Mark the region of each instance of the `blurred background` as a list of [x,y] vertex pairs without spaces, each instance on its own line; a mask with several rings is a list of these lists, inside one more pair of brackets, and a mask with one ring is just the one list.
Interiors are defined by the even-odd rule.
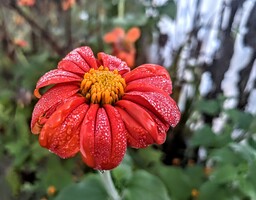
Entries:
[[84,165],[79,156],[66,160],[62,160],[39,145],[37,136],[31,134],[30,129],[31,114],[37,99],[32,95],[38,78],[51,69],[55,68],[59,60],[71,50],[82,45],[88,45],[96,52],[102,51],[111,54],[114,46],[104,41],[104,36],[118,26],[126,32],[133,27],[138,27],[141,33],[140,38],[135,42],[134,67],[147,63],[154,63],[167,67],[173,82],[173,98],[177,101],[182,114],[181,122],[174,129],[170,129],[165,143],[159,146],[155,145],[145,149],[128,149],[127,154],[121,165],[111,172],[116,186],[123,199],[131,200],[158,199],[187,200],[209,200],[213,199],[256,200],[256,194],[256,38],[256,0],[108,0],[0,0],[0,200],[78,200],[83,199],[94,200],[109,199],[100,181],[97,172]]

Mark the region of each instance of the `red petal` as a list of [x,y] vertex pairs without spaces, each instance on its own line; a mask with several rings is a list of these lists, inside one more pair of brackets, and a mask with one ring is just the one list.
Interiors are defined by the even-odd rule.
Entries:
[[83,75],[85,73],[84,69],[81,68],[76,64],[75,63],[68,60],[61,60],[58,64],[58,69],[60,69],[71,72]]
[[68,99],[52,114],[43,127],[39,136],[39,141],[41,146],[47,148],[54,153],[63,158],[67,158],[75,155],[79,150],[80,144],[79,146],[79,141],[80,125],[83,119],[87,109],[88,105],[84,104],[85,99],[82,97],[75,96]]
[[170,126],[175,127],[179,121],[180,119],[180,113],[179,109],[176,104],[176,103],[172,98],[167,95],[162,94],[164,93],[148,92],[129,92],[123,96],[123,99],[129,100],[138,104],[145,107],[157,116],[166,126]]
[[166,138],[166,134],[169,128],[169,126],[167,126],[158,118],[151,112],[145,108],[150,115],[154,120],[157,125],[158,134],[157,137],[157,142],[155,143],[159,144],[163,144],[165,142]]
[[129,83],[128,83],[125,89],[126,94],[127,93],[135,91],[144,92],[151,92],[162,93],[163,95],[167,95],[167,93],[163,90],[157,87],[156,87],[153,85],[148,84],[148,82],[138,82],[137,84],[137,81],[133,81]]
[[124,75],[127,85],[129,84],[127,83],[146,83],[150,85],[161,89],[170,94],[172,93],[172,84],[168,71],[163,67],[158,65],[150,64],[145,64],[136,68],[128,73]]
[[97,113],[99,106],[98,104],[91,104],[86,114],[81,126],[80,137],[80,150],[83,157],[84,162],[89,166],[93,168],[96,166],[95,159],[95,139],[96,119]]
[[85,46],[78,48],[73,51],[77,51],[80,54],[90,67],[91,68],[97,69],[98,67],[98,65],[95,57],[91,49],[92,48],[86,47],[88,46]]
[[112,147],[110,160],[111,162],[107,164],[104,168],[109,170],[114,168],[118,166],[121,162],[122,161],[126,151],[126,147],[127,141],[126,139],[127,131],[122,120],[120,115],[117,109],[116,109],[112,106],[108,104],[105,104],[104,107],[106,111],[108,116],[111,129],[112,141]]
[[159,136],[157,126],[157,125],[155,122],[155,121],[146,110],[137,104],[134,103],[130,101],[125,100],[121,100],[116,103],[116,106],[118,106],[124,110],[125,111],[142,127],[147,131],[154,140],[154,142],[158,144],[162,142],[162,136],[161,134],[159,139]]
[[102,61],[102,65],[105,67],[106,67],[110,68],[108,69],[112,71],[116,69],[117,69],[121,75],[126,73],[130,71],[130,69],[125,62],[124,62],[120,59],[114,56],[109,55],[104,53],[98,53],[98,58],[101,63]]
[[94,169],[96,169],[100,170],[104,169],[108,166],[111,161],[110,159],[111,155],[112,142],[111,135],[111,128],[109,122],[108,117],[104,108],[99,108],[97,113],[96,120],[96,126],[95,130],[94,139],[95,151],[94,149],[95,164]]
[[[62,61],[67,61],[65,62],[73,63],[83,71],[85,72],[89,71],[91,67],[90,66],[78,51],[78,47],[77,49],[75,49],[66,55]],[[60,65],[62,63],[59,63],[59,66],[62,67],[66,67]]]
[[126,35],[125,39],[130,42],[134,42],[133,43],[139,38],[141,33],[140,34],[140,29],[138,27],[134,27],[130,29],[129,29]]
[[83,78],[73,73],[62,70],[56,69],[48,72],[41,77],[37,83],[36,88],[34,92],[35,95],[39,94],[39,89],[46,86],[53,84],[63,83],[70,82],[80,82],[82,79]]
[[[128,136],[129,140],[128,141],[128,145],[129,145],[135,148],[143,148],[148,146],[149,145],[154,143],[154,141],[151,135],[140,122],[144,120],[142,119],[139,120],[141,121],[137,121],[138,117],[134,117],[133,112],[132,115],[122,108],[120,107],[116,107],[116,108],[120,114],[123,121],[128,132]],[[141,109],[138,110],[141,111]],[[132,140],[130,140],[131,137]]]
[[[79,89],[77,85],[71,84],[67,85],[63,84],[58,84],[47,91],[39,100],[35,106],[33,111],[31,123],[31,129],[34,134],[38,134],[39,133],[41,129],[38,125],[43,123],[39,121],[42,116],[46,119],[48,119],[49,118],[51,114],[62,101],[73,95],[78,92]],[[45,114],[48,112],[48,115]]]

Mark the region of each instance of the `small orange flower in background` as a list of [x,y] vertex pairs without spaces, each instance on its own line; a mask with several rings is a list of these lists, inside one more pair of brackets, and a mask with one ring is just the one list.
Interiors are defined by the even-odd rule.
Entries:
[[18,5],[21,6],[33,6],[35,4],[35,0],[18,0]]
[[62,3],[62,9],[65,11],[71,8],[76,2],[76,0],[63,0]]
[[56,194],[56,190],[57,191],[55,186],[52,185],[47,188],[47,192],[48,196],[54,196]]
[[16,38],[15,40],[14,38],[14,44],[20,47],[27,47],[28,45],[27,41],[20,39]]
[[117,57],[126,62],[129,67],[134,67],[134,66],[136,51],[134,44],[139,38],[141,33],[140,34],[140,29],[136,27],[134,27],[128,30],[126,34],[125,33],[124,29],[117,27],[110,32],[104,35],[104,38],[103,38],[106,43],[112,44],[113,49],[112,54]]
[[192,199],[197,199],[199,195],[199,191],[196,189],[192,189],[191,194],[191,196],[194,198]]
[[[175,127],[180,119],[180,112],[175,101],[169,96],[172,92],[172,84],[169,74],[164,67],[153,64],[145,64],[138,67],[131,71],[127,64],[116,57],[100,52],[96,58],[90,48],[85,46],[74,50],[58,63],[57,69],[51,70],[41,77],[37,83],[34,93],[40,99],[35,106],[32,116],[31,125],[31,129],[34,134],[39,134],[39,144],[62,158],[67,158],[75,155],[80,152],[85,163],[92,168],[100,170],[107,170],[112,169],[118,166],[122,160],[128,146],[135,148],[144,148],[152,144],[162,144],[166,138],[166,133],[170,126]],[[38,89],[55,84],[41,96]]]

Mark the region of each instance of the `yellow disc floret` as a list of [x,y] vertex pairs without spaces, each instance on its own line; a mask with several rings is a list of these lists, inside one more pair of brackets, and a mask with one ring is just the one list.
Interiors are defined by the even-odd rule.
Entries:
[[100,66],[97,70],[95,69],[90,69],[90,71],[84,74],[84,78],[81,83],[80,89],[82,94],[90,103],[103,105],[104,104],[112,104],[119,100],[124,94],[124,90],[126,86],[125,80],[121,76],[118,72],[117,70],[111,71],[106,67]]

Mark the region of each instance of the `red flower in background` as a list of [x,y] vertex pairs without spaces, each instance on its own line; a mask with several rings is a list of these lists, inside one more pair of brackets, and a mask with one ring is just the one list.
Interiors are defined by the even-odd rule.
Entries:
[[14,40],[14,44],[20,47],[27,47],[28,45],[27,41],[21,39],[15,38]]
[[35,0],[18,0],[18,5],[23,6],[33,6],[35,4]]
[[76,2],[76,0],[62,0],[62,4],[60,5],[62,5],[62,9],[66,11],[67,10],[71,8]]
[[126,62],[129,67],[134,67],[134,66],[136,51],[134,44],[138,39],[140,36],[140,29],[136,27],[130,28],[126,34],[125,33],[124,29],[117,27],[110,32],[104,35],[104,38],[103,38],[106,43],[108,43],[112,44],[113,50],[112,54],[117,57]]
[[[161,66],[150,64],[144,64],[131,71],[127,64],[116,57],[103,53],[98,53],[98,60],[94,57],[93,53],[89,47],[82,47],[76,49],[71,52],[62,60],[58,64],[58,68],[48,72],[39,79],[34,94],[40,98],[34,109],[31,124],[32,133],[39,134],[39,141],[41,145],[63,158],[72,157],[80,151],[84,161],[87,165],[93,168],[102,170],[111,169],[119,165],[123,158],[127,147],[142,148],[154,143],[161,144],[165,141],[168,128],[176,126],[180,118],[180,112],[174,100],[169,96],[172,92],[172,87],[170,78],[168,72]],[[55,85],[41,96],[38,89],[53,84]]]

